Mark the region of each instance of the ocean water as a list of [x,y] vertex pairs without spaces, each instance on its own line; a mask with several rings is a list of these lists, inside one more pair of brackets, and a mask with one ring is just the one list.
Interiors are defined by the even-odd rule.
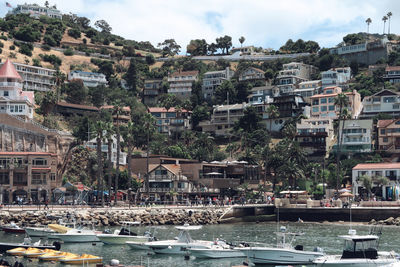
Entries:
[[[148,267],[167,267],[171,266],[182,267],[228,267],[242,264],[247,258],[222,259],[214,260],[200,260],[193,257],[186,261],[183,255],[149,255],[147,251],[140,251],[134,250],[124,245],[104,245],[100,243],[93,244],[89,243],[83,243],[75,244],[67,243],[62,245],[61,250],[80,254],[84,253],[102,256],[104,259],[104,263],[108,263],[112,259],[118,259],[122,265],[142,265]],[[239,223],[235,224],[205,225],[201,230],[191,231],[192,239],[210,240],[221,238],[228,241],[260,242],[273,246],[276,244],[275,233],[277,229],[277,223]],[[327,254],[340,254],[342,249],[343,243],[337,236],[347,234],[349,229],[349,223],[338,224],[302,223],[280,223],[287,226],[288,231],[295,232],[301,232],[305,234],[299,237],[294,244],[299,244],[303,245],[305,250],[311,250],[317,247],[323,248]],[[380,240],[380,250],[400,252],[400,227],[392,226],[384,226],[382,230],[382,236]],[[177,236],[178,232],[173,226],[161,226],[152,229],[159,240],[168,239],[172,239]],[[26,259],[7,256],[2,256],[12,264],[17,260],[23,262],[24,266],[53,266],[55,267],[66,266],[59,263],[42,263],[35,259],[30,261]],[[12,234],[0,232],[0,242],[22,242],[24,235]],[[359,234],[363,233],[367,234],[371,226],[366,225],[353,225],[352,229],[356,229]],[[133,229],[140,234],[149,229],[145,227],[138,227]]]

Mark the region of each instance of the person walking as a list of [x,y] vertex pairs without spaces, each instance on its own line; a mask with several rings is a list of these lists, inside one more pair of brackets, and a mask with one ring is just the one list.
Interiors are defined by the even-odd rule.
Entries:
[[44,209],[50,210],[49,209],[48,205],[49,201],[48,198],[47,200],[46,198],[45,203]]

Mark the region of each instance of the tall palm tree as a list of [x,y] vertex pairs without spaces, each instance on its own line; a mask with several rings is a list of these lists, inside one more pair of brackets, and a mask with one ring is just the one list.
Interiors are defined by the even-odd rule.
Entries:
[[[336,178],[336,189],[338,192],[339,188],[340,165],[341,148],[342,144],[342,142],[344,123],[348,116],[348,112],[347,107],[349,104],[349,100],[347,96],[343,93],[341,93],[337,95],[337,96],[334,103],[336,107],[339,107],[338,122],[337,132],[336,136],[338,137],[337,155]],[[340,125],[342,121],[342,130],[340,130]]]
[[388,22],[389,20],[388,25],[388,34],[390,34],[390,22],[392,14],[392,12],[388,12],[387,14]]
[[120,128],[120,122],[119,120],[121,115],[123,111],[123,108],[120,103],[115,103],[114,105],[113,112],[114,116],[115,114],[115,122],[116,120],[115,126],[117,137],[117,151],[116,168],[115,187],[114,191],[115,193],[114,203],[117,204],[117,203],[118,183],[120,170],[119,171],[120,165],[120,135],[121,137]]
[[271,135],[272,129],[272,120],[279,117],[280,115],[278,110],[276,106],[271,104],[267,106],[266,112],[270,121],[269,130],[270,135]]
[[54,77],[53,77],[55,84],[57,97],[57,101],[59,101],[61,88],[60,88],[63,83],[64,83],[66,79],[66,75],[62,72],[58,70],[54,73]]
[[[103,192],[104,194],[103,177],[103,166],[102,147],[102,143],[104,136],[103,137],[103,132],[105,127],[105,123],[103,121],[99,120],[96,123],[96,131],[97,137],[96,135],[96,140],[97,148],[96,146],[97,158],[97,163],[98,167],[97,172],[98,185],[97,190],[97,201],[99,200],[99,196],[101,199],[101,203],[103,207],[104,205],[104,199]],[[98,194],[101,192],[101,195]]]
[[367,18],[367,20],[365,21],[367,24],[367,33],[369,33],[369,26],[372,22],[371,18]]
[[132,122],[128,122],[123,128],[123,129],[122,133],[125,144],[127,148],[127,156],[128,160],[127,164],[128,168],[128,172],[129,184],[130,184],[132,176],[131,160],[130,160],[132,155],[134,144],[134,135],[135,127],[133,123]]
[[385,26],[386,22],[388,19],[388,17],[387,16],[383,16],[382,20],[384,23],[383,30],[383,34],[385,34]]
[[107,182],[108,187],[109,197],[111,197],[112,177],[112,171],[113,167],[112,160],[112,146],[113,140],[112,138],[115,132],[114,131],[114,126],[112,121],[108,121],[110,122],[105,123],[105,127],[106,133],[105,137],[107,141],[108,151],[107,156],[108,154],[107,163],[107,168],[108,184]]
[[243,43],[244,43],[245,39],[245,37],[241,36],[239,39],[239,41],[241,45],[241,48]]

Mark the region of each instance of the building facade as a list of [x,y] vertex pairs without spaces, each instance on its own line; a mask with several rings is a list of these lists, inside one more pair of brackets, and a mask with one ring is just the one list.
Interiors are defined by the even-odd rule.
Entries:
[[85,86],[88,87],[107,86],[107,82],[106,77],[105,75],[101,73],[97,73],[87,72],[76,70],[74,70],[69,73],[68,78],[69,81],[77,79],[82,80]]
[[371,96],[365,96],[362,102],[363,108],[361,113],[360,118],[373,118],[379,114],[386,114],[395,118],[400,115],[400,93],[385,89]]
[[306,102],[311,105],[311,97],[322,92],[321,90],[322,86],[321,80],[315,80],[311,81],[300,82],[297,89],[294,89],[293,93],[296,94],[301,95]]
[[400,66],[387,66],[385,69],[385,74],[383,78],[386,80],[384,81],[388,81],[393,84],[397,84],[400,83]]
[[276,79],[277,81],[277,85],[280,90],[280,94],[291,94],[299,85],[299,83],[310,80],[311,76],[312,75],[318,72],[318,68],[303,63],[295,62],[291,62],[283,65],[283,70],[279,71],[279,73]]
[[173,107],[168,110],[164,108],[156,107],[149,107],[149,113],[155,117],[156,121],[157,128],[159,133],[162,133],[170,135],[177,132],[181,132],[185,130],[191,130],[190,115],[191,115],[189,111],[183,109],[179,110]]
[[175,95],[179,98],[184,99],[190,98],[192,90],[193,83],[197,81],[198,79],[199,72],[197,71],[187,71],[183,72],[179,71],[180,72],[175,72],[171,74],[168,76],[168,80],[170,87],[167,93]]
[[202,92],[203,95],[206,100],[209,100],[213,98],[216,88],[224,82],[222,81],[229,80],[233,77],[234,73],[228,66],[225,70],[217,71],[213,71],[204,73],[203,77]]
[[377,124],[378,132],[378,149],[381,151],[385,151],[389,153],[400,153],[400,119],[394,119],[390,120],[378,120]]
[[321,72],[321,74],[322,88],[339,86],[343,89],[348,88],[348,85],[347,85],[351,78],[351,68],[349,67],[345,67],[341,68],[335,68],[325,71]]
[[279,88],[276,86],[267,85],[265,86],[255,87],[251,89],[250,94],[248,97],[249,101],[247,102],[252,105],[256,105],[266,103],[270,103],[272,102],[274,97],[279,96]]
[[[367,194],[361,179],[362,176],[366,176],[371,177],[373,190],[380,197],[385,200],[399,200],[400,178],[400,163],[368,163],[366,164],[359,164],[355,166],[352,170],[353,194],[362,196]],[[383,185],[379,184],[380,177],[385,177],[389,180],[389,184]]]
[[43,7],[36,4],[25,4],[21,5],[17,5],[17,7],[13,9],[7,14],[14,14],[12,15],[23,14],[29,14],[30,16],[38,19],[41,16],[45,16],[58,19],[62,19],[62,15],[60,11],[54,7]]
[[148,106],[153,106],[157,104],[159,96],[164,93],[166,93],[167,92],[162,92],[162,84],[163,80],[159,79],[155,79],[157,80],[145,80],[144,82],[143,95],[143,103]]
[[14,116],[18,116],[25,119],[33,119],[34,107],[34,91],[22,91],[22,78],[16,70],[13,64],[7,59],[0,69],[0,113],[6,113]]
[[[116,166],[117,160],[117,139],[115,135],[113,135],[111,139],[111,162],[112,162],[114,166]],[[106,139],[102,142],[101,151],[105,156],[105,158],[108,158],[108,140]],[[86,146],[93,150],[97,150],[97,138],[94,138],[88,142],[86,142]],[[127,163],[127,153],[122,151],[120,151],[120,157],[119,164],[122,165],[126,165]],[[119,142],[123,142],[122,136]],[[102,135],[105,136],[105,134]]]
[[[342,140],[341,151],[346,154],[363,153],[368,153],[372,152],[373,148],[373,120],[347,120],[343,122],[345,123],[343,128],[341,123],[338,131],[342,133]],[[338,145],[337,142],[334,146],[334,150],[336,151]]]
[[265,80],[265,72],[262,70],[257,68],[251,67],[249,67],[241,73],[240,73],[238,77],[239,81],[252,81],[261,80]]
[[[315,95],[311,97],[312,102],[311,105],[311,117],[318,117],[323,118],[327,117],[329,118],[336,119],[338,115],[339,111],[339,107],[335,105],[335,99],[338,95],[338,94],[342,93],[342,88],[338,87],[325,87],[322,94]],[[358,117],[360,113],[362,108],[361,97],[359,93],[355,90],[351,92],[344,92],[348,99],[349,104],[347,108],[350,114],[353,119]]]

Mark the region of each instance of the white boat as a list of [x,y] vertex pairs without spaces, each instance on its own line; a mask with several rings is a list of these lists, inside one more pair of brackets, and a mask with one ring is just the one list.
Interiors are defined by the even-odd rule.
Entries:
[[31,237],[46,237],[52,234],[56,233],[57,232],[51,229],[52,228],[44,227],[25,227],[25,232]]
[[56,238],[61,240],[66,243],[73,243],[94,242],[98,242],[100,241],[96,235],[98,232],[88,229],[78,229],[74,228],[74,229],[69,230],[65,233],[58,233],[49,235],[53,238]]
[[115,230],[114,233],[103,233],[97,234],[97,238],[102,242],[106,244],[115,244],[113,245],[120,244],[124,244],[128,241],[131,241],[143,243],[149,241],[150,241],[151,236],[147,234],[140,236],[135,233],[131,232],[131,226],[138,225],[140,225],[140,222],[123,222],[123,226],[119,230]]
[[151,249],[156,253],[163,254],[185,254],[188,248],[205,248],[210,247],[213,243],[212,241],[194,240],[190,237],[189,231],[194,230],[199,230],[203,226],[193,226],[186,225],[182,226],[176,226],[176,229],[181,230],[177,238],[173,240],[154,241],[143,243]]
[[267,247],[257,246],[240,248],[240,249],[250,261],[256,264],[307,264],[312,263],[315,259],[324,255],[322,251],[317,248],[312,251],[304,251],[302,246],[298,245],[295,247],[292,246],[296,236],[301,235],[298,233],[294,233],[286,232],[286,228],[282,226],[279,232],[276,232],[277,238],[277,247]]
[[221,240],[216,240],[210,247],[206,248],[190,248],[186,249],[190,252],[191,255],[196,257],[197,258],[219,259],[220,258],[230,258],[245,257],[245,255],[238,247],[234,247]]
[[399,262],[398,255],[394,252],[378,252],[379,236],[373,233],[366,235],[357,235],[355,230],[350,229],[348,235],[338,236],[344,240],[344,247],[342,255],[329,255],[315,259],[313,263],[317,265],[317,267],[362,267],[370,267],[383,266]]

